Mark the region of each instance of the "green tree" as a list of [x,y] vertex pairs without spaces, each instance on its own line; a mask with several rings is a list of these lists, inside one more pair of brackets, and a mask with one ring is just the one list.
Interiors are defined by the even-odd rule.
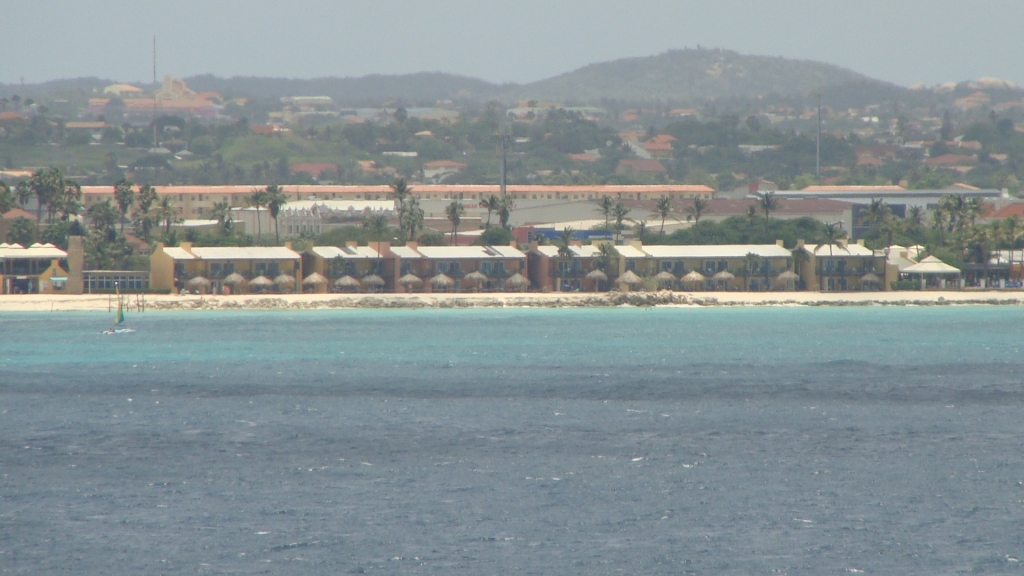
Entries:
[[624,228],[623,220],[627,219],[630,209],[619,201],[614,206],[612,210],[612,216],[615,221],[615,229],[616,235],[620,236]]
[[363,219],[363,226],[369,233],[371,239],[379,241],[387,237],[389,229],[387,216],[384,214],[379,214],[367,213]]
[[407,201],[414,198],[412,195],[412,189],[407,186],[406,181],[402,178],[397,178],[388,186],[392,189],[388,196],[396,202],[399,220],[399,226],[400,232],[403,238],[413,239],[411,234],[405,234],[408,229],[406,225],[406,207]]
[[[827,223],[824,228],[822,241],[815,247],[815,252],[827,245],[829,249],[830,260],[834,256],[833,247],[836,246],[839,240],[846,237],[846,232],[836,223]],[[843,250],[849,252],[845,246],[839,245]],[[822,266],[822,272],[826,268]]]
[[123,234],[124,226],[124,221],[131,206],[135,199],[135,194],[133,190],[133,184],[125,178],[117,182],[114,187],[114,194],[120,215],[120,230]]
[[692,201],[690,206],[687,206],[685,210],[688,215],[692,216],[695,223],[699,223],[700,219],[704,213],[709,212],[709,202],[699,196],[695,196]]
[[492,195],[480,201],[480,206],[487,210],[487,218],[485,226],[485,229],[490,229],[491,212],[499,211],[501,204],[501,199],[496,195]]
[[465,214],[465,210],[463,206],[459,201],[455,200],[450,203],[445,209],[445,213],[452,225],[451,245],[457,245],[457,231],[461,221],[461,217]]
[[613,200],[608,196],[603,196],[598,204],[597,210],[605,217],[605,230],[606,232],[610,231],[610,221],[615,204]]
[[19,244],[26,247],[32,244],[35,239],[35,228],[32,223],[28,218],[22,216],[14,219],[9,229],[6,239],[7,242]]
[[266,189],[253,189],[246,199],[247,206],[256,208],[256,214],[257,232],[256,243],[259,244],[262,233],[261,228],[260,210],[262,206],[266,205]]
[[170,227],[177,219],[177,210],[173,202],[169,196],[165,195],[159,201],[155,210],[156,221],[164,223],[165,229],[165,237],[171,233]]
[[137,231],[141,230],[142,237],[148,241],[154,221],[152,214],[153,207],[159,199],[154,187],[147,184],[141,186],[137,198],[137,207],[135,225]]
[[282,207],[287,203],[287,197],[281,188],[276,183],[265,187],[263,198],[265,203],[272,218],[274,219],[276,244],[280,245],[279,229],[278,222],[278,216]]
[[575,230],[571,227],[566,227],[560,232],[559,241],[558,253],[560,257],[567,260],[573,258],[574,254],[570,247],[574,236]]
[[214,204],[212,212],[213,217],[217,220],[219,224],[226,233],[230,233],[233,229],[232,227],[231,206],[228,201],[221,201]]
[[68,180],[64,184],[63,192],[58,202],[58,206],[61,216],[62,221],[69,221],[72,215],[78,215],[82,209],[82,193],[81,186],[76,182]]
[[105,201],[96,203],[89,207],[87,214],[91,227],[95,230],[105,232],[109,230],[113,230],[116,226],[119,218],[119,213],[109,200],[103,200]]
[[770,242],[769,233],[769,225],[770,213],[779,209],[782,206],[774,191],[766,191],[766,192],[759,194],[759,206],[765,217],[765,243]]
[[510,195],[501,196],[497,212],[501,227],[508,229],[510,228],[510,223],[511,212],[514,207],[514,201]]
[[664,231],[665,221],[670,214],[672,209],[671,198],[667,196],[659,199],[656,205],[654,215],[660,217],[661,221],[660,234],[664,236]]
[[16,203],[16,199],[15,195],[7,184],[0,180],[0,215],[8,212],[13,209]]
[[412,197],[406,204],[401,215],[401,221],[405,230],[406,238],[411,241],[416,241],[423,228],[425,214],[419,204],[418,199]]
[[64,179],[59,169],[55,168],[37,169],[27,182],[28,186],[37,200],[37,220],[36,225],[38,234],[38,228],[43,219],[42,215],[45,207],[47,211],[47,220],[51,220],[56,205],[65,187]]

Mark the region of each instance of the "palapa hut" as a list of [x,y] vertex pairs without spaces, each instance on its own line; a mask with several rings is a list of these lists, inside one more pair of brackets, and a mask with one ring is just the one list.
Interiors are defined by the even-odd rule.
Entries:
[[776,278],[780,283],[781,286],[784,286],[786,290],[791,291],[795,289],[795,284],[800,278],[798,274],[791,270],[786,270],[778,275]]
[[728,282],[735,279],[735,275],[727,270],[721,270],[712,276],[712,279],[717,282],[717,287],[724,290],[728,290]]
[[509,277],[505,282],[505,286],[514,290],[523,291],[530,286],[530,280],[521,274],[517,273]]
[[302,280],[302,285],[305,287],[310,287],[311,291],[319,292],[324,291],[328,283],[328,279],[322,275],[316,272],[315,271]]
[[373,274],[366,276],[362,279],[361,283],[369,292],[378,291],[385,285],[385,280],[377,274]]
[[486,282],[490,279],[486,275],[478,271],[473,271],[463,276],[463,280],[468,280],[474,283],[474,287],[476,291],[479,291],[485,282]]
[[607,288],[608,275],[600,269],[594,269],[586,275],[587,279],[593,282],[594,290],[596,292]]
[[633,289],[638,285],[642,283],[643,279],[632,270],[629,270],[617,278],[617,282],[621,291],[624,286],[626,288],[622,291],[628,291]]
[[255,290],[264,291],[275,284],[268,278],[264,276],[260,275],[253,279],[248,283],[251,290]]
[[282,292],[289,292],[294,291],[296,280],[293,276],[283,273],[274,278],[274,282]]
[[696,270],[692,270],[683,276],[680,280],[682,284],[692,286],[700,286],[706,281],[706,277],[702,274]]
[[211,282],[203,276],[196,276],[188,281],[187,286],[190,291],[196,291],[202,294],[208,293],[211,287]]
[[430,284],[436,291],[445,292],[451,289],[455,283],[453,279],[445,274],[441,273],[436,275],[429,280]]
[[244,285],[246,282],[245,278],[241,274],[235,273],[231,273],[220,282],[224,285],[230,286],[231,291],[237,293],[240,287]]
[[671,289],[676,281],[676,277],[668,271],[663,270],[654,276],[654,279],[662,286],[666,286]]
[[336,290],[344,292],[352,292],[357,290],[360,285],[359,281],[349,275],[346,275],[336,279],[333,285]]
[[405,288],[405,290],[410,292],[414,290],[414,287],[419,287],[423,285],[423,280],[419,277],[413,274],[409,273],[404,275],[398,280],[398,284],[399,284]]

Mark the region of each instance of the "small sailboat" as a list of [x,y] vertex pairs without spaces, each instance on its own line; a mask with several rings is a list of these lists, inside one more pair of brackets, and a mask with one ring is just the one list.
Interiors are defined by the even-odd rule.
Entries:
[[123,299],[118,289],[117,288],[118,307],[113,326],[109,329],[102,332],[102,334],[111,335],[132,333],[136,330],[126,327],[123,306]]

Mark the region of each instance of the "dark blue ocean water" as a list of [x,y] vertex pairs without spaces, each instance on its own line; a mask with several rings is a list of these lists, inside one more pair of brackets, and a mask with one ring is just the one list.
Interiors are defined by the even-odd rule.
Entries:
[[971,308],[840,308],[203,312],[131,314],[132,336],[99,336],[111,320],[107,314],[0,314],[0,574],[43,574],[883,574],[1020,573],[1024,550],[1024,309]]

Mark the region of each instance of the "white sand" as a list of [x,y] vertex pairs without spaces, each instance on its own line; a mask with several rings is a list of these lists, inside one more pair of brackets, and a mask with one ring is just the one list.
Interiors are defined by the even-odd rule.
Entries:
[[[1024,305],[1024,291],[963,291],[818,293],[814,292],[715,292],[589,293],[496,293],[420,294],[319,294],[214,296],[126,295],[126,303],[134,310],[143,299],[147,310],[280,309],[362,308],[541,307],[592,307],[626,305],[646,306],[665,305],[727,306],[838,305],[934,305],[939,304]],[[107,295],[0,295],[0,312],[27,311],[107,311],[116,306],[116,297]]]

